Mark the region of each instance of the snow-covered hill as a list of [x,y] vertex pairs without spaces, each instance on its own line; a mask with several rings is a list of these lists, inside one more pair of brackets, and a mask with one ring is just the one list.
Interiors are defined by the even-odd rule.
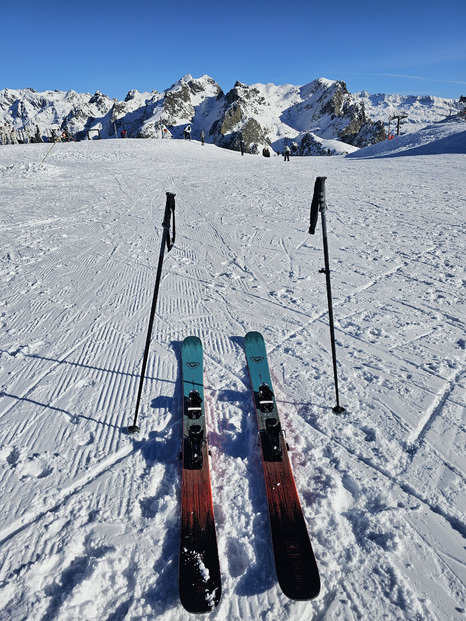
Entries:
[[229,149],[238,150],[241,139],[250,152],[259,154],[264,146],[271,146],[273,150],[280,151],[288,144],[297,155],[323,155],[352,152],[355,147],[362,147],[385,140],[388,117],[396,110],[408,111],[409,130],[440,120],[452,112],[458,112],[458,102],[424,97],[409,98],[395,95],[370,96],[366,93],[350,94],[344,82],[319,78],[304,86],[261,84],[246,85],[238,82],[226,95],[212,78],[205,76],[195,79],[189,73],[162,93],[130,91],[123,102],[112,99],[98,92],[93,95],[73,92],[47,91],[39,94],[32,89],[15,90],[7,89],[0,91],[0,123],[14,128],[20,140],[29,140],[38,126],[41,134],[50,137],[52,130],[56,132],[66,130],[79,140],[86,138],[90,129],[98,130],[102,138],[119,137],[123,129],[131,137],[147,138],[170,137],[181,138],[185,125],[192,124],[194,138],[198,140],[202,130],[206,134],[206,141]]
[[401,136],[352,152],[348,157],[358,158],[391,157],[422,155],[461,153],[466,154],[466,119],[457,116],[453,116],[436,123],[429,125],[418,131]]
[[[435,155],[400,152],[403,157],[341,158],[269,158],[245,156],[210,145],[172,140],[107,140],[56,144],[40,166],[51,145],[29,144],[0,148],[1,299],[0,368],[0,619],[11,621],[175,621],[192,619],[179,604],[177,583],[179,538],[181,409],[180,344],[189,333],[202,337],[205,351],[206,412],[211,450],[212,483],[223,586],[221,605],[208,617],[220,621],[349,621],[368,619],[391,621],[464,621],[466,607],[465,508],[465,376],[464,213],[466,186],[464,153],[439,150],[446,124],[437,123],[428,130]],[[293,602],[282,595],[275,577],[255,416],[243,348],[244,334],[257,329],[265,335],[274,382],[297,485],[322,578],[322,593],[314,602]],[[336,416],[329,334],[320,222],[315,236],[307,235],[310,203],[315,176],[327,176],[328,226],[341,400],[347,412]],[[174,249],[166,256],[142,401],[139,437],[127,436],[126,427],[132,421],[161,239],[166,191],[176,193],[177,235]]]

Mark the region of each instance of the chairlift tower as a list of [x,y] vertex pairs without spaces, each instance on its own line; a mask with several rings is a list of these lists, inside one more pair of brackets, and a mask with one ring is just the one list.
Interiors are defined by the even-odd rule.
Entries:
[[461,95],[459,99],[459,103],[463,105],[463,109],[460,111],[460,115],[462,115],[466,120],[466,96]]
[[397,136],[401,135],[400,134],[401,121],[404,119],[408,118],[408,114],[403,112],[399,112],[393,114],[389,116],[389,123],[388,132],[390,136],[390,125],[391,121],[396,120],[397,122]]

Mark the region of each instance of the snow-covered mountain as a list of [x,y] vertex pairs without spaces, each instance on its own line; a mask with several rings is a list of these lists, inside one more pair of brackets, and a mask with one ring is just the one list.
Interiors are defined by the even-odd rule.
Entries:
[[125,130],[128,136],[141,138],[182,137],[184,126],[191,124],[194,138],[198,139],[203,130],[207,141],[225,148],[237,150],[242,139],[250,153],[259,153],[265,145],[279,152],[288,144],[297,155],[314,155],[352,152],[356,148],[378,143],[386,138],[385,126],[390,116],[399,111],[409,114],[402,131],[413,131],[458,112],[459,102],[432,97],[409,97],[398,95],[370,95],[365,92],[350,94],[344,82],[319,78],[303,86],[264,84],[245,85],[238,81],[226,95],[213,79],[206,75],[195,80],[189,73],[162,93],[130,91],[124,101],[113,100],[98,91],[94,94],[56,91],[37,92],[30,88],[18,90],[5,89],[0,92],[0,123],[14,128],[20,140],[28,140],[38,126],[42,135],[50,137],[52,132],[66,130],[78,140],[86,138],[90,129],[98,130],[101,138],[113,138]]
[[402,122],[402,134],[417,132],[422,127],[455,115],[462,107],[457,100],[446,99],[433,96],[417,96],[393,94],[379,94],[371,95],[365,91],[351,95],[358,101],[364,104],[365,110],[373,121],[382,120],[386,125],[390,116],[401,113],[408,115]]
[[[347,157],[262,158],[181,140],[109,140],[0,147],[1,298],[0,303],[0,621],[193,621],[197,618],[183,610],[178,594],[182,420],[181,342],[191,334],[203,339],[205,358],[205,404],[213,499],[222,581],[220,605],[204,621],[466,621],[466,576],[465,343],[464,232],[466,121],[452,118],[395,140],[386,140]],[[276,398],[298,491],[321,576],[322,592],[314,601],[290,601],[277,585],[253,397],[244,352],[244,334],[258,329],[266,340]],[[334,414],[335,397],[325,278],[321,221],[314,236],[308,234],[309,211],[315,176],[327,176],[328,231],[340,394],[346,413]],[[167,190],[176,194],[176,242],[165,258],[136,436],[126,434],[133,418],[163,230],[162,221]]]

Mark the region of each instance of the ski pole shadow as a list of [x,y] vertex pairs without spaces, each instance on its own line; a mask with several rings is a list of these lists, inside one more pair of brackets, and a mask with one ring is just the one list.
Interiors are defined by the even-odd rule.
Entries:
[[[22,352],[22,356],[27,359],[44,361],[45,362],[49,362],[55,365],[74,367],[98,372],[98,373],[134,378],[139,377],[138,373],[134,372],[117,369],[107,368],[91,364],[86,364],[82,362],[76,362],[72,360],[62,359],[31,353],[26,353]],[[4,350],[0,350],[0,354],[7,354],[11,355],[11,352]],[[157,378],[146,376],[146,380],[157,380]]]
[[180,349],[180,341],[174,341],[169,344],[174,349],[178,364],[178,369],[176,379],[171,381],[174,385],[173,396],[161,394],[151,399],[150,408],[153,412],[142,419],[141,426],[148,427],[155,418],[157,428],[160,418],[164,418],[163,427],[157,430],[150,430],[147,437],[141,439],[132,435],[135,448],[140,448],[148,469],[157,463],[168,464],[179,456],[179,447],[181,443],[181,382],[181,357],[178,353]]
[[[236,593],[240,596],[249,596],[261,594],[273,587],[276,582],[276,575],[272,549],[267,503],[260,448],[258,441],[258,430],[253,398],[248,369],[245,361],[242,369],[241,378],[246,388],[244,393],[238,401],[243,413],[242,421],[241,438],[238,443],[241,448],[239,452],[246,465],[246,475],[249,487],[249,496],[253,518],[252,531],[254,535],[251,542],[254,552],[255,563],[248,565],[248,560],[241,550],[238,542],[231,540],[228,546],[228,558],[230,573],[237,576],[244,571],[235,589]],[[244,337],[233,336],[229,339],[234,343],[244,352]]]
[[[172,413],[161,431],[150,431],[148,438],[141,447],[142,454],[146,462],[146,467],[141,477],[153,476],[152,467],[157,464],[165,466],[163,475],[155,493],[140,500],[141,513],[143,518],[147,520],[155,519],[166,497],[176,497],[177,508],[181,503],[181,488],[180,481],[181,463],[180,459],[181,437],[182,382],[181,367],[181,341],[173,341],[169,344],[174,351],[178,364],[173,396],[159,395],[151,401],[151,409]],[[170,610],[179,606],[178,579],[178,565],[180,524],[179,511],[169,511],[160,555],[153,565],[153,570],[157,578],[156,585],[149,588],[143,595],[157,617],[162,616]]]
[[37,407],[43,408],[52,412],[64,414],[69,418],[72,424],[77,424],[80,420],[89,421],[109,428],[118,429],[120,425],[113,424],[85,414],[81,414],[73,413],[60,407],[54,406],[49,403],[38,401],[29,397],[16,395],[5,392],[0,392],[0,397],[3,397],[17,400],[18,403],[27,403]]
[[233,343],[239,347],[244,351],[244,336],[230,336],[230,339],[232,343]]
[[[254,535],[251,543],[254,551],[255,562],[247,567],[245,572],[236,586],[236,593],[241,596],[258,595],[267,591],[276,584],[276,575],[272,549],[267,502],[260,449],[258,442],[258,432],[252,394],[250,398],[244,401],[244,417],[251,421],[249,425],[251,440],[248,445],[249,453],[246,458],[246,474],[249,486],[249,496],[251,507],[251,514],[253,518],[252,531]],[[244,372],[246,385],[250,382],[246,366]]]

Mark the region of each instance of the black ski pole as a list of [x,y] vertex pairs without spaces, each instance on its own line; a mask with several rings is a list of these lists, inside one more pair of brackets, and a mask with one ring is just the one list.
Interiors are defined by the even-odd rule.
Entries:
[[[138,432],[137,420],[144,379],[146,369],[155,313],[162,270],[165,247],[168,253],[173,246],[175,239],[175,194],[167,192],[167,196],[163,223],[162,222],[163,233],[155,285],[149,323],[142,366],[133,424],[127,427],[130,434]],[[172,222],[172,234],[170,237],[170,226]]]
[[330,334],[333,362],[334,378],[336,397],[336,404],[333,410],[336,413],[341,413],[345,411],[344,407],[340,406],[339,397],[335,338],[330,275],[329,254],[328,249],[327,236],[326,213],[327,207],[325,195],[325,185],[326,177],[317,177],[315,182],[314,193],[311,206],[310,223],[309,233],[314,235],[319,211],[321,214],[323,241],[324,257],[325,265],[324,269],[319,270],[320,273],[325,273],[326,277],[327,296],[328,300]]

